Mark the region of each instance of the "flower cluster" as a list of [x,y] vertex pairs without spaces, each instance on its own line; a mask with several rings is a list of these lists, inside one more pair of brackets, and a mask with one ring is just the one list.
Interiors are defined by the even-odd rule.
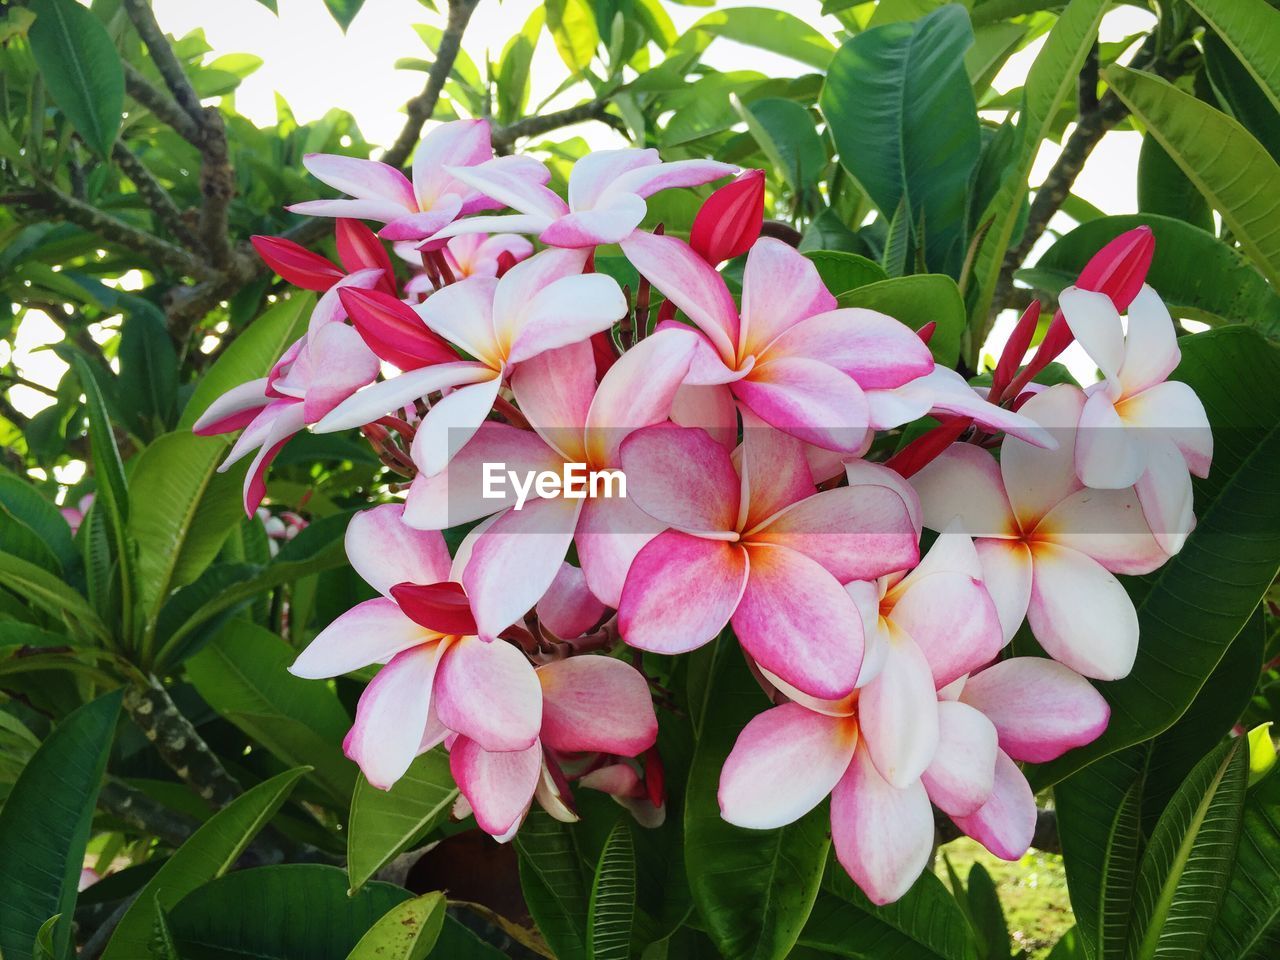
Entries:
[[[929,861],[936,809],[1000,857],[1019,858],[1031,842],[1037,807],[1019,764],[1047,761],[1097,737],[1108,723],[1108,703],[1088,680],[1116,680],[1132,668],[1138,642],[1137,615],[1115,574],[1149,573],[1180,549],[1192,525],[1190,474],[1205,475],[1213,452],[1205,413],[1189,387],[1167,379],[1179,359],[1173,320],[1144,281],[1153,241],[1142,229],[1109,244],[1070,289],[1031,363],[1022,366],[1040,315],[1033,304],[982,391],[933,359],[928,337],[877,311],[841,307],[809,258],[762,233],[763,175],[711,161],[662,162],[654,150],[597,151],[576,162],[563,200],[537,160],[494,156],[484,120],[439,125],[420,145],[410,179],[377,162],[312,155],[307,169],[351,198],[308,202],[291,209],[337,219],[339,265],[279,238],[257,238],[259,252],[285,280],[322,293],[307,330],[265,378],[229,391],[197,423],[197,433],[241,432],[227,464],[255,452],[245,483],[245,509],[259,506],[269,461],[295,431],[361,429],[390,470],[412,479],[404,498],[356,515],[345,540],[352,566],[380,595],[339,616],[295,661],[294,674],[323,679],[378,664],[344,747],[372,784],[389,789],[419,753],[444,743],[467,811],[493,837],[509,839],[535,800],[555,818],[575,819],[572,783],[609,792],[647,825],[662,821],[664,799],[650,663],[706,645],[729,627],[771,704],[743,729],[720,775],[723,818],[746,828],[777,828],[830,798],[832,840],[840,863],[876,903],[901,897]],[[703,203],[687,242],[644,224],[648,196],[734,176]],[[582,469],[625,477],[625,496],[561,485],[491,488],[493,465],[515,476]],[[1041,386],[1034,378],[1075,338],[1103,371],[1098,384]],[[596,248],[616,243],[631,271],[627,288],[595,266]],[[938,423],[887,457],[903,427],[929,416]],[[382,240],[422,269],[400,283]],[[471,528],[451,557],[441,530]],[[739,284],[719,264],[744,255]]]

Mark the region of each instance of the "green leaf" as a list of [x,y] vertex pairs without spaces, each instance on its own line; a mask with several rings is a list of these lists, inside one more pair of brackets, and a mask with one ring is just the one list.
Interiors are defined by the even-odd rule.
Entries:
[[575,75],[584,73],[588,70],[600,41],[600,37],[591,7],[585,0],[549,0],[545,5],[546,25],[565,64]]
[[1098,28],[1108,0],[1071,0],[1049,33],[1038,55],[1028,71],[1017,127],[1019,141],[1014,160],[1009,164],[1000,187],[976,222],[992,224],[979,245],[972,270],[972,281],[967,288],[974,297],[970,303],[969,324],[972,332],[968,353],[973,360],[989,329],[989,314],[999,273],[1018,224],[1029,189],[1028,180],[1041,143],[1049,133],[1054,119],[1069,93],[1075,89],[1085,58],[1097,37]]
[[521,887],[535,923],[558,960],[586,960],[588,947],[590,869],[580,850],[573,828],[550,817],[546,812],[536,808],[530,812],[515,837],[519,858]]
[[85,704],[62,720],[29,760],[0,810],[0,865],[0,951],[7,960],[31,960],[36,937],[47,919],[60,914],[66,921],[58,923],[52,937],[54,956],[65,956],[69,950],[72,914],[98,792],[104,773],[122,697],[118,690]]
[[1130,956],[1137,960],[1152,960],[1157,956],[1190,960],[1199,957],[1214,925],[1234,862],[1239,841],[1248,768],[1248,747],[1238,739],[1226,743],[1203,759],[1191,773],[1158,822],[1139,869],[1129,944]]
[[1280,33],[1280,12],[1265,0],[1213,0],[1212,4],[1204,0],[1188,0],[1188,5],[1197,11],[1209,26],[1224,40],[1268,97],[1275,111],[1280,111],[1280,48],[1274,40]]
[[117,380],[118,400],[122,415],[131,432],[149,439],[168,428],[176,414],[179,363],[160,311],[144,301],[142,305],[129,311],[127,322],[123,323],[119,349],[120,374]]
[[1273,773],[1247,792],[1242,824],[1242,837],[1235,866],[1228,882],[1219,915],[1204,955],[1209,960],[1269,960],[1280,953],[1280,776]]
[[252,787],[198,828],[150,879],[121,919],[102,956],[102,960],[133,960],[146,955],[159,910],[169,910],[191,891],[227,872],[240,857],[253,839],[274,816],[307,770],[303,767],[290,770]]
[[1151,737],[1170,727],[1184,712],[1254,610],[1280,567],[1280,500],[1272,495],[1275,474],[1280,467],[1280,395],[1273,387],[1280,379],[1280,357],[1254,330],[1232,326],[1180,339],[1182,361],[1172,377],[1190,384],[1203,403],[1216,440],[1211,477],[1195,483],[1198,524],[1181,551],[1154,574],[1128,583],[1135,600],[1142,640],[1132,672],[1125,678],[1100,687],[1111,708],[1110,725],[1098,739],[1028,773],[1036,790],[1055,782],[1099,758]]
[[505,960],[506,955],[480,938],[452,916],[446,915],[434,955],[439,960]]
[[347,960],[425,960],[436,944],[445,922],[446,899],[443,893],[432,892],[397,905],[373,925],[348,956]]
[[1280,283],[1280,232],[1274,228],[1280,216],[1280,166],[1241,124],[1194,97],[1151,75],[1113,65],[1105,73],[1106,80],[1117,95],[1169,153],[1214,208],[1241,246],[1272,284]]
[[1245,257],[1210,234],[1178,220],[1147,214],[1106,217],[1084,223],[1062,237],[1040,257],[1034,268],[1018,271],[1017,278],[1054,295],[1072,283],[1092,255],[1117,235],[1142,225],[1151,227],[1156,243],[1148,281],[1158,291],[1174,315],[1214,325],[1241,323],[1255,326],[1268,338],[1280,341],[1280,297]]
[[589,902],[587,955],[590,960],[629,960],[631,952],[632,927],[634,922],[636,891],[636,854],[628,818],[619,819],[607,838],[596,869]]
[[815,186],[827,162],[826,150],[817,132],[810,112],[794,100],[772,97],[761,98],[744,105],[736,94],[730,94],[731,101],[780,178],[796,192]]
[[912,226],[922,224],[927,263],[931,270],[956,275],[963,257],[966,196],[980,150],[979,126],[973,92],[964,70],[963,56],[974,40],[965,8],[951,3],[916,21],[893,23],[867,30],[846,41],[833,59],[819,100],[844,166],[887,218],[891,216],[905,196]]
[[286,348],[305,331],[310,313],[315,301],[311,293],[290,296],[275,304],[235,338],[218,359],[201,378],[179,421],[179,429],[189,429],[212,402],[230,389],[257,378],[265,377]]
[[225,440],[180,431],[160,437],[143,451],[132,471],[130,484],[129,533],[138,546],[137,578],[140,597],[149,624],[173,590],[195,580],[213,560],[241,514],[241,484],[235,474],[215,472],[228,447]]
[[255,960],[295,960],[301,956],[317,960],[343,960],[368,929],[383,915],[412,896],[407,890],[384,883],[372,883],[349,897],[344,871],[332,866],[292,863],[231,872],[190,892],[169,913],[169,926],[183,957],[213,958],[251,957]]
[[120,128],[124,101],[124,78],[122,62],[106,29],[89,9],[72,0],[31,0],[29,6],[37,19],[27,32],[31,50],[46,87],[87,145],[103,158],[108,156]]
[[324,0],[325,5],[344,33],[364,5],[365,0]]
[[908,264],[916,260],[913,256],[912,227],[905,193],[900,199],[898,205],[889,221],[881,261],[882,268],[889,278],[898,278],[904,276],[908,271]]
[[980,863],[974,862],[970,868],[966,892],[968,911],[978,938],[979,956],[985,960],[1008,960],[1010,953],[1010,938],[1004,915],[994,883],[990,875]]
[[74,626],[79,626],[105,641],[110,635],[94,610],[81,595],[57,577],[32,563],[7,553],[0,552],[0,586],[6,587],[25,600]]
[[1260,87],[1228,45],[1215,33],[1207,30],[1201,38],[1205,63],[1205,74],[1213,91],[1226,110],[1246,128],[1264,147],[1273,158],[1280,158],[1280,117],[1268,96]]
[[888,279],[880,265],[870,259],[849,252],[830,250],[813,250],[806,252],[806,256],[813,262],[825,286],[838,297],[858,287]]
[[838,867],[833,864],[800,939],[801,945],[838,956],[866,960],[974,960],[977,955],[970,926],[959,905],[936,875],[926,871],[903,897],[894,903],[881,907],[872,904]]
[[62,572],[69,574],[78,567],[78,556],[68,524],[54,504],[41,495],[35,487],[11,475],[0,473],[0,516],[4,516],[6,524],[24,527],[56,561]]
[[929,322],[936,322],[937,327],[928,345],[937,363],[953,367],[959,356],[961,338],[965,322],[964,304],[955,281],[949,276],[934,274],[919,274],[866,284],[840,295],[838,301],[840,307],[859,307],[875,310],[891,316],[915,330],[919,330]]
[[458,792],[451,775],[447,755],[440,749],[434,749],[416,758],[404,776],[386,792],[372,787],[362,775],[358,777],[351,801],[347,845],[348,870],[351,889],[358,890],[382,867],[414,843],[419,842],[447,820]]
[[831,62],[835,49],[829,40],[802,19],[784,10],[749,7],[738,7],[709,13],[694,24],[686,34],[692,37],[699,33],[712,37],[720,37],[765,50],[796,60],[819,71],[826,70]]
[[774,960],[785,956],[797,942],[817,896],[829,845],[827,807],[822,805],[791,825],[776,830],[758,831],[733,826],[721,819],[717,798],[720,771],[739,733],[749,720],[768,705],[730,634],[725,632],[717,642],[709,691],[704,706],[704,717],[694,719],[699,734],[690,771],[685,810],[685,856],[691,894],[711,939],[728,960]]
[[335,694],[327,685],[293,676],[287,669],[297,652],[275,633],[244,620],[231,620],[203,650],[186,663],[187,676],[199,693],[216,711],[291,767],[306,764],[314,767],[313,777],[337,804],[344,805],[356,786],[356,767],[341,754],[340,746],[351,721]]
[[1203,197],[1156,139],[1147,134],[1143,139],[1139,156],[1137,185],[1138,207],[1141,213],[1170,217],[1183,221],[1212,235],[1214,228],[1212,212]]

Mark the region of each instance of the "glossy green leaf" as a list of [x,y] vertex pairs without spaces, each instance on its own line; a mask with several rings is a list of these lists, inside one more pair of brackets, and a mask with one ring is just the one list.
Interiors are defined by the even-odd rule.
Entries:
[[890,217],[905,196],[913,229],[922,223],[926,262],[933,271],[956,274],[964,255],[963,229],[968,186],[980,152],[979,128],[972,89],[965,74],[962,58],[974,39],[964,8],[952,3],[917,21],[887,24],[858,34],[845,42],[831,63],[819,102],[839,151],[840,161],[886,217]]
[[53,616],[62,618],[71,626],[88,632],[102,640],[110,635],[94,610],[83,597],[57,577],[40,567],[20,558],[0,552],[0,583],[33,605],[45,610]]
[[589,903],[587,957],[591,960],[629,960],[636,903],[636,853],[628,818],[620,818],[608,836],[596,867]]
[[122,698],[117,691],[82,706],[60,722],[27,763],[0,810],[0,951],[7,960],[31,960],[37,934],[48,919],[61,914],[51,939],[55,956],[63,956],[68,950],[79,877]]
[[686,36],[693,37],[700,34],[710,37],[720,37],[765,50],[793,59],[817,70],[826,70],[836,49],[826,37],[799,17],[784,10],[753,7],[736,7],[716,11],[701,18],[689,30]]
[[291,767],[306,764],[314,768],[313,777],[337,804],[344,804],[356,786],[356,766],[342,755],[340,746],[350,725],[350,717],[327,685],[293,676],[287,670],[297,652],[275,633],[244,620],[232,620],[195,656],[186,663],[187,676],[201,696],[220,714]]
[[225,439],[198,436],[184,430],[161,436],[144,450],[131,473],[128,530],[138,549],[137,574],[139,598],[150,622],[173,590],[195,580],[212,561],[241,514],[241,482],[234,473],[217,474],[216,469],[228,449]]
[[1063,236],[1041,256],[1034,268],[1017,272],[1018,279],[1056,296],[1064,287],[1072,284],[1090,257],[1115,236],[1139,226],[1150,226],[1155,238],[1155,253],[1147,280],[1159,293],[1174,315],[1215,325],[1242,323],[1255,326],[1271,340],[1280,340],[1280,297],[1244,256],[1212,235],[1180,221],[1151,214],[1111,216],[1089,221]]
[[1011,942],[1004,915],[994,883],[989,873],[980,863],[975,862],[970,868],[966,890],[967,907],[978,941],[978,956],[984,960],[1008,960]]
[[277,812],[307,769],[295,768],[254,786],[200,826],[174,854],[170,856],[146,884],[121,919],[102,956],[102,960],[129,960],[145,956],[153,933],[158,910],[169,910],[191,891],[227,872],[240,857],[253,839]]
[[973,359],[989,331],[989,317],[996,284],[1007,251],[1013,239],[1029,189],[1028,181],[1040,145],[1049,133],[1054,119],[1065,99],[1075,88],[1084,60],[1097,37],[1098,27],[1107,5],[1106,0],[1072,0],[1062,12],[1028,71],[1017,128],[1018,148],[1000,186],[977,222],[991,224],[978,247],[968,288],[973,298],[970,302],[969,325],[972,331],[969,353]]
[[834,863],[799,940],[802,945],[837,956],[865,960],[974,960],[978,956],[970,926],[957,902],[936,875],[926,871],[899,901],[880,907],[873,905]]
[[310,864],[290,864],[234,871],[193,890],[169,912],[169,927],[184,957],[213,958],[251,957],[255,960],[344,960],[367,930],[391,909],[413,896],[407,890],[384,883],[372,883],[353,895],[348,895],[345,873],[337,867]]
[[121,415],[130,432],[149,440],[166,430],[176,416],[179,363],[161,312],[144,301],[145,306],[138,306],[130,310],[122,327],[119,349],[120,374],[116,382]]
[[858,287],[888,279],[880,265],[865,257],[843,251],[823,250],[813,250],[805,254],[813,262],[824,284],[830,292],[838,297]]
[[234,339],[218,359],[200,379],[180,418],[178,429],[189,429],[213,401],[232,388],[254,379],[264,377],[290,344],[304,333],[315,299],[312,294],[295,294],[268,309]]
[[690,772],[685,805],[685,856],[691,894],[710,937],[728,960],[773,960],[784,957],[797,942],[817,896],[829,845],[827,808],[823,804],[791,825],[776,830],[758,831],[733,826],[721,819],[717,798],[720,771],[739,733],[751,718],[769,705],[747,668],[730,633],[725,632],[717,642],[709,691],[704,704],[704,717],[694,720],[699,733]]
[[351,23],[364,5],[365,0],[324,0],[325,5],[334,19],[345,33]]
[[68,524],[54,504],[42,496],[33,486],[7,474],[0,473],[0,516],[6,524],[20,525],[52,555],[61,571],[69,576],[78,567],[78,556]]
[[795,191],[802,191],[815,186],[827,163],[826,149],[816,131],[814,120],[809,111],[796,101],[777,97],[765,97],[744,105],[735,93],[730,99],[779,177]]
[[588,70],[601,40],[591,5],[585,0],[550,0],[544,5],[546,16],[546,28],[551,35],[565,65],[575,74],[581,74]]
[[1179,553],[1152,575],[1128,582],[1138,615],[1141,638],[1135,666],[1127,678],[1100,686],[1112,709],[1109,727],[1098,739],[1028,773],[1037,789],[1055,782],[1095,760],[1166,730],[1186,711],[1204,682],[1249,618],[1280,567],[1280,500],[1271,494],[1280,464],[1280,396],[1273,386],[1280,378],[1280,358],[1254,330],[1231,326],[1181,339],[1182,361],[1172,376],[1191,385],[1204,404],[1215,438],[1213,470],[1207,480],[1195,482],[1198,525]]
[[445,922],[447,902],[443,893],[433,892],[402,903],[394,907],[371,927],[348,956],[347,960],[425,960],[435,946]]
[[537,927],[559,960],[584,960],[588,956],[591,867],[584,857],[572,826],[556,821],[539,808],[530,811],[514,840],[519,856],[521,889]]
[[1280,111],[1280,48],[1274,39],[1280,34],[1280,11],[1265,0],[1188,0],[1188,3],[1229,46],[1271,101],[1273,110]]
[[358,890],[384,865],[447,820],[458,792],[449,770],[448,756],[441,749],[435,749],[417,757],[404,776],[386,792],[372,787],[362,775],[358,777],[351,802],[347,841],[348,869],[351,889]]
[[1248,747],[1237,738],[1209,754],[1196,766],[1161,817],[1144,854],[1135,887],[1133,920],[1130,927],[1129,954],[1135,960],[1152,960],[1156,957],[1192,960],[1199,957],[1217,917],[1239,842],[1248,769]]
[[1214,228],[1212,212],[1204,198],[1156,139],[1149,135],[1144,137],[1139,156],[1137,176],[1138,208],[1141,213],[1178,219],[1212,235]]
[[1280,283],[1280,232],[1274,228],[1280,216],[1280,166],[1241,124],[1200,100],[1151,75],[1113,65],[1104,74],[1112,89],[1169,153],[1224,220],[1243,249],[1272,283]]
[[840,295],[837,300],[841,307],[859,307],[878,311],[893,317],[916,331],[932,321],[938,325],[928,345],[936,361],[945,366],[954,366],[958,358],[965,321],[964,304],[955,281],[947,276],[935,274],[920,274],[865,284]]
[[1227,44],[1215,32],[1206,31],[1200,40],[1204,51],[1205,75],[1223,107],[1252,134],[1273,158],[1280,159],[1280,117],[1270,99]]
[[86,143],[101,157],[108,157],[120,128],[124,101],[124,77],[121,59],[108,32],[90,10],[73,0],[31,0],[29,7],[37,16],[28,33],[31,51],[49,93]]
[[1204,955],[1209,960],[1269,960],[1280,953],[1280,775],[1273,773],[1247,792],[1242,823],[1242,836],[1234,869],[1227,884],[1221,908]]

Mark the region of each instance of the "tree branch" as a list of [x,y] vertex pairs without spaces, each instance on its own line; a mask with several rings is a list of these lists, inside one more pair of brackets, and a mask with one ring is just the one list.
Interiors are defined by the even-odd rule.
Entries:
[[140,160],[121,140],[117,140],[113,148],[113,158],[134,186],[139,195],[151,210],[160,224],[173,236],[189,248],[199,249],[200,243],[188,226],[181,212],[168,192]]
[[450,0],[447,24],[435,54],[436,58],[430,69],[423,92],[409,101],[406,106],[407,119],[404,127],[394,143],[380,159],[391,166],[400,167],[408,160],[419,139],[423,126],[432,115],[459,52],[463,35],[479,0]]
[[124,708],[145,736],[155,747],[166,764],[203,799],[219,808],[226,806],[241,793],[241,786],[226,770],[189,721],[179,710],[160,681],[154,677],[148,677],[144,686],[140,683],[127,687],[124,698]]
[[135,67],[127,61],[123,63],[125,75],[126,91],[130,97],[146,108],[159,120],[173,129],[185,140],[199,148],[202,141],[202,133],[199,124],[192,118],[167,95],[156,87]]
[[145,45],[153,61],[178,105],[195,123],[198,128],[204,128],[204,110],[196,93],[171,47],[160,29],[148,0],[124,0],[124,8],[135,29]]
[[516,140],[521,138],[540,135],[563,127],[590,120],[601,121],[614,128],[626,132],[626,127],[622,120],[606,112],[608,101],[603,98],[596,98],[573,107],[550,113],[532,116],[494,130],[492,140],[495,151],[500,154],[508,153]]
[[158,803],[142,792],[113,776],[108,776],[99,794],[98,804],[105,811],[140,834],[157,837],[170,846],[178,847],[194,832],[198,825],[195,821]]

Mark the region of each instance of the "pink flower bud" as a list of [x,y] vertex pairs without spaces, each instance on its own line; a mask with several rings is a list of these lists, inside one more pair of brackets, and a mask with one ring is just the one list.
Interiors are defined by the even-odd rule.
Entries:
[[920,327],[916,332],[918,337],[925,345],[929,344],[936,331],[937,327],[936,321],[931,321]]
[[1040,314],[1040,300],[1033,300],[1020,318],[1006,343],[993,376],[993,383],[987,399],[998,401],[1018,370],[1022,359],[1028,349],[1038,323]]
[[285,238],[256,235],[251,237],[252,244],[264,262],[286,281],[304,289],[322,292],[327,290],[344,276],[343,271],[326,258],[310,251],[298,244]]
[[339,297],[355,328],[370,349],[379,357],[406,371],[437,363],[455,361],[458,357],[443,339],[428,329],[414,310],[393,296],[382,291],[343,287],[339,291]]
[[690,246],[705,260],[714,266],[721,262],[744,254],[759,237],[763,222],[765,187],[765,178],[763,170],[747,170],[725,186],[714,191],[703,204],[693,222],[690,234]]
[[886,461],[885,465],[894,470],[905,478],[909,478],[931,462],[961,436],[973,423],[971,418],[963,417],[943,418],[938,426],[918,437]]
[[461,584],[449,581],[426,585],[405,582],[391,587],[391,595],[404,613],[421,626],[442,634],[473,636],[478,632],[470,604]]
[[335,221],[335,239],[340,260],[347,271],[351,273],[366,269],[381,269],[383,274],[379,281],[379,288],[394,293],[394,273],[390,259],[385,248],[374,232],[361,221],[347,218],[340,218]]

